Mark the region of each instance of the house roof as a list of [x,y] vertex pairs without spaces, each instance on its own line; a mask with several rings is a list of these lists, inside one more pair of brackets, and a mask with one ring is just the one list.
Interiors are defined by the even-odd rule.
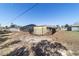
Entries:
[[56,26],[50,25],[41,25],[39,26],[34,26],[37,27],[47,27],[56,28]]
[[70,27],[79,27],[78,23],[77,25],[73,25]]
[[79,22],[77,22],[73,24],[72,27],[79,27]]

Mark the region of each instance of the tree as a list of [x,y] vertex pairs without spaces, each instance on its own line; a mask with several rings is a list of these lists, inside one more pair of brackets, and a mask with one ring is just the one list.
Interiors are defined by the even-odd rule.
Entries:
[[71,31],[72,29],[70,25],[66,24],[65,27],[66,29],[67,27],[67,31]]
[[65,28],[68,28],[70,26],[67,24],[66,23]]
[[58,25],[55,26],[58,28],[60,28],[60,26]]
[[24,31],[32,33],[33,31],[33,27],[37,25],[34,24],[31,24],[24,26],[19,29],[22,31]]
[[5,26],[6,29],[8,29],[8,26]]
[[16,28],[18,26],[15,24],[11,23],[10,27],[12,28]]

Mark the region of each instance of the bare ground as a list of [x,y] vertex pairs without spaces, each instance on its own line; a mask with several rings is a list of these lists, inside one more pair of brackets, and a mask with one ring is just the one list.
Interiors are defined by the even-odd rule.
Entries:
[[[66,49],[72,50],[74,55],[79,55],[79,45],[78,47],[79,43],[79,36],[78,35],[79,33],[74,32],[62,31],[58,31],[60,32],[56,32],[56,33],[52,35],[42,36],[38,36],[32,35],[27,32],[14,32],[10,33],[3,35],[5,34],[2,35],[1,33],[1,38],[4,37],[7,37],[7,39],[1,43],[0,44],[0,55],[6,55],[17,48],[19,48],[23,46],[27,47],[27,46],[31,47],[29,46],[33,44],[31,43],[36,43],[42,40],[47,40],[52,42],[57,41],[61,43],[65,46],[68,48]],[[7,36],[5,36],[5,35],[6,35]]]

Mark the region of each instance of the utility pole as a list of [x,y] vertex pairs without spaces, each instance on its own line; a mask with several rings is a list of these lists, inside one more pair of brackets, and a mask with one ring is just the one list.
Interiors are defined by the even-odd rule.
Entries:
[[42,28],[42,37],[43,35],[43,26]]

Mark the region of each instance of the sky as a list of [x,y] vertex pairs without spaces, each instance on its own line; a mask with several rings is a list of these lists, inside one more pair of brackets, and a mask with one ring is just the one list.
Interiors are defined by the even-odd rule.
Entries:
[[[79,22],[79,4],[77,3],[38,3],[37,6],[36,6],[28,11],[29,12],[26,12],[22,15],[19,17],[17,17],[19,15],[25,11],[30,8],[34,5],[36,4],[34,3],[0,3],[0,23],[2,26],[9,25],[12,23],[23,26],[24,25],[30,24],[43,25],[61,25],[68,24],[72,24],[76,22]],[[16,19],[15,20],[16,17],[18,18]]]

